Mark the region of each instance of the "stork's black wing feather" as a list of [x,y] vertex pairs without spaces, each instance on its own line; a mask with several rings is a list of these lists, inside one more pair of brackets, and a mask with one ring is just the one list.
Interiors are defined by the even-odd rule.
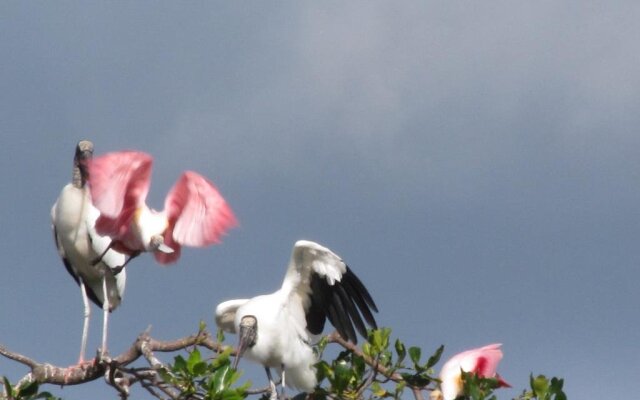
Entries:
[[307,324],[307,328],[312,334],[317,335],[321,334],[323,331],[326,319],[326,313],[324,306],[328,301],[326,298],[329,292],[324,286],[328,286],[325,280],[314,274],[311,278],[310,283],[311,292],[310,295],[310,305],[305,315]]
[[372,328],[377,329],[377,324],[371,310],[378,311],[376,306],[366,288],[347,266],[347,271],[343,277],[341,282],[347,292],[352,294],[352,297],[365,320]]
[[357,276],[353,272],[347,265],[345,275],[344,273],[343,278],[350,282],[355,290],[353,291],[360,294],[366,302],[370,308],[376,312],[378,312],[377,306],[369,293],[367,289]]
[[357,338],[350,317],[347,304],[346,303],[350,300],[344,299],[340,290],[342,285],[336,284],[332,286],[333,303],[338,311],[338,316],[341,329],[338,330],[341,336],[347,340],[357,342]]
[[313,334],[321,334],[327,318],[344,339],[357,343],[356,331],[366,338],[366,329],[365,322],[373,328],[378,327],[371,311],[378,311],[374,301],[366,288],[355,274],[347,267],[346,271],[342,276],[341,281],[336,281],[333,286],[328,283],[326,277],[313,273],[310,278],[310,305],[307,310],[306,315],[307,329]]

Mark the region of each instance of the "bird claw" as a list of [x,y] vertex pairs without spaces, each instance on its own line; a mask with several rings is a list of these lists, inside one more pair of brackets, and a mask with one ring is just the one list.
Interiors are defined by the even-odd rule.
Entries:
[[111,362],[111,356],[110,358],[107,348],[103,349],[101,348],[97,350],[97,354],[94,360],[96,364],[100,363],[104,363],[107,364]]

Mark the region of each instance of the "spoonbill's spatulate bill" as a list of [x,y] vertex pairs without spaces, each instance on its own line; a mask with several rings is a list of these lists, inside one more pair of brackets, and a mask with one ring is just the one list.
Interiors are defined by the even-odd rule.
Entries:
[[313,242],[301,240],[295,243],[282,286],[279,290],[271,294],[258,296],[251,299],[230,300],[219,304],[216,309],[216,324],[225,331],[239,334],[238,354],[234,364],[235,369],[239,359],[243,355],[265,367],[274,394],[276,389],[269,368],[275,368],[282,372],[282,384],[310,392],[317,383],[314,365],[317,361],[312,349],[312,344],[323,331],[327,318],[344,339],[357,343],[356,331],[366,338],[366,324],[376,329],[376,322],[371,311],[377,312],[377,308],[367,289],[341,258],[327,248]]
[[101,213],[96,225],[97,232],[113,237],[112,247],[133,257],[145,251],[152,251],[158,263],[165,264],[175,262],[180,256],[181,246],[200,247],[218,243],[221,237],[227,230],[236,225],[236,219],[231,209],[214,185],[201,175],[191,171],[184,172],[165,198],[164,211],[156,211],[149,208],[145,201],[149,189],[152,163],[152,157],[146,153],[131,151],[109,153],[95,158],[89,164],[90,179],[89,184],[94,205]]
[[[103,309],[103,318],[102,355],[107,352],[107,337],[108,313],[118,307],[124,294],[126,275],[124,269],[116,274],[117,268],[126,262],[126,255],[108,248],[112,238],[98,234],[95,230],[95,224],[100,212],[92,205],[89,191],[86,185],[88,176],[87,171],[87,164],[91,159],[93,152],[93,144],[88,141],[81,141],[77,144],[74,160],[72,182],[65,185],[51,211],[52,225],[55,241],[58,251],[67,270],[78,284],[81,290],[84,304],[84,317],[79,364],[84,361],[91,309],[89,299]],[[99,263],[93,262],[101,253],[103,255]]]

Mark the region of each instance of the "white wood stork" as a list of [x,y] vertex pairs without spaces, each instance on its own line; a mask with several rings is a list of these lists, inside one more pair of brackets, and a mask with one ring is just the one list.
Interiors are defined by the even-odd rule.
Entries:
[[165,264],[175,262],[179,258],[182,245],[198,247],[219,243],[221,236],[229,229],[237,224],[234,214],[222,196],[210,181],[193,171],[185,171],[166,197],[164,210],[160,212],[150,209],[145,202],[150,184],[152,157],[146,153],[133,151],[112,152],[95,158],[89,164],[89,184],[93,203],[101,214],[96,223],[97,232],[110,236],[113,240],[110,247],[134,257],[145,251],[152,251],[158,263]]
[[[101,353],[106,355],[107,347],[108,314],[120,304],[125,288],[126,272],[118,268],[126,263],[126,255],[107,248],[112,240],[95,232],[95,224],[100,212],[91,204],[90,194],[86,185],[87,179],[87,164],[93,155],[93,144],[89,141],[81,141],[77,144],[74,160],[72,182],[64,186],[51,211],[52,225],[55,242],[60,256],[67,270],[80,287],[84,305],[84,319],[79,360],[79,364],[84,362],[91,309],[89,299],[103,309],[103,331]],[[99,263],[92,262],[100,255],[105,253]]]
[[272,294],[258,296],[251,299],[230,300],[219,304],[216,309],[216,324],[226,332],[239,334],[238,352],[233,367],[237,367],[238,361],[243,355],[265,367],[272,390],[272,397],[276,397],[275,384],[271,376],[270,367],[280,371],[283,390],[285,385],[311,392],[317,383],[316,373],[313,366],[317,361],[312,349],[312,344],[322,332],[327,318],[344,339],[357,342],[356,331],[366,338],[365,320],[371,327],[376,328],[376,322],[370,310],[377,312],[377,308],[367,289],[340,257],[327,248],[313,242],[301,240],[295,243],[287,271],[281,288]]

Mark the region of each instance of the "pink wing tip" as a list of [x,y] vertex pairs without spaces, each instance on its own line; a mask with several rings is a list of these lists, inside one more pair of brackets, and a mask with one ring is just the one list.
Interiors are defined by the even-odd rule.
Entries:
[[173,228],[173,237],[175,241],[181,244],[194,247],[200,247],[220,243],[222,236],[230,229],[237,226],[238,222],[229,205],[212,182],[196,172],[190,171],[185,171],[167,197],[165,204],[165,210],[170,219],[175,221]]

